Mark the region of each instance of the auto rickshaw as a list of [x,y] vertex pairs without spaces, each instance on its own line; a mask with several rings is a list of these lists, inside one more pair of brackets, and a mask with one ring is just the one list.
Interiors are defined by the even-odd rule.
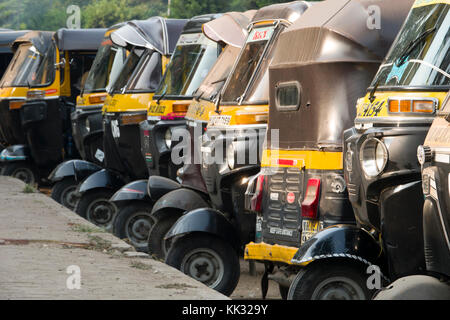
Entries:
[[[243,194],[246,187],[247,178],[259,171],[260,142],[264,139],[268,110],[268,67],[271,60],[281,32],[300,17],[311,6],[307,2],[297,1],[263,7],[256,12],[249,26],[246,42],[215,103],[217,109],[210,116],[201,149],[201,170],[207,193],[196,191],[197,196],[192,195],[192,189],[182,188],[163,195],[154,206],[151,214],[168,217],[176,215],[180,217],[166,234],[160,233],[159,238],[152,241],[165,241],[166,248],[170,246],[166,258],[166,263],[226,295],[230,295],[236,287],[240,274],[239,258],[242,254],[244,245],[254,238],[255,216],[243,213],[244,199]],[[159,192],[158,187],[150,185],[150,196]],[[149,236],[149,243],[154,235],[152,230]],[[245,143],[246,138],[252,142]]]
[[84,161],[82,166],[72,166],[72,173],[77,179],[79,171],[85,171],[81,174],[86,178],[77,187],[75,192],[78,199],[75,208],[76,213],[97,225],[110,229],[117,209],[114,205],[108,201],[115,191],[128,181],[146,177],[146,167],[141,155],[139,146],[139,122],[146,118],[147,107],[150,102],[166,68],[168,59],[174,50],[176,41],[179,37],[187,20],[180,19],[166,19],[159,17],[153,17],[147,20],[131,21],[111,34],[111,39],[113,43],[130,51],[119,75],[109,90],[102,109],[103,135],[103,151],[102,155],[104,166],[102,170],[91,163]]
[[51,42],[52,32],[31,31],[19,37],[11,44],[11,50],[15,53],[0,82],[0,131],[2,143],[6,146],[25,143],[25,137],[22,129],[21,131],[20,108],[26,99],[27,92],[35,81],[39,86],[39,79],[34,81],[26,77],[32,72],[36,72],[40,65],[46,63],[45,55]]
[[[194,158],[195,151],[199,151],[199,144],[192,145],[195,134],[200,130],[201,135],[209,117],[209,112],[215,109],[213,101],[217,96],[238,55],[247,35],[246,28],[254,11],[243,13],[233,12],[222,15],[216,19],[198,25],[198,32],[202,29],[204,36],[217,45],[206,47],[210,54],[216,54],[218,49],[224,47],[222,52],[195,93],[186,115],[186,120],[179,118],[156,121],[159,117],[153,115],[149,116],[151,120],[141,123],[141,144],[142,152],[148,163],[150,177],[176,188],[181,187],[178,183],[168,177],[157,176],[156,173],[160,170],[164,161],[169,162],[171,157],[171,152],[179,142],[171,140],[177,133],[172,134],[167,139],[167,143],[163,139],[167,130],[178,132],[182,129],[188,129],[190,137],[188,142],[192,148],[190,152]],[[138,227],[145,221],[152,221],[152,229],[157,232],[167,231],[175,221],[157,223],[156,228],[154,221],[158,220],[158,216],[150,216],[152,207],[156,199],[153,193],[151,199],[147,194],[147,180],[139,180],[126,185],[116,192],[110,201],[114,202],[121,208],[115,220],[114,233],[121,238],[128,238],[137,249],[147,251],[148,234],[150,230]],[[190,161],[178,172],[178,178],[184,185],[206,193],[205,187],[200,172],[198,163]],[[166,254],[161,246],[161,242],[156,242],[150,249],[152,254],[163,259]],[[154,153],[157,157],[159,165],[154,165],[149,159]],[[166,105],[172,101],[165,101]],[[162,156],[166,159],[162,162]],[[192,196],[196,196],[195,191]],[[187,102],[192,100],[183,100]]]
[[424,144],[418,147],[417,156],[422,169],[422,187],[425,198],[423,210],[423,236],[425,252],[426,274],[409,276],[397,280],[376,294],[375,300],[423,300],[427,299],[438,300],[450,300],[450,221],[450,95],[448,95],[442,107],[434,120],[426,137]]
[[[417,146],[422,144],[429,127],[449,88],[449,78],[443,74],[448,70],[449,23],[448,4],[438,1],[415,1],[403,26],[367,91],[366,96],[358,100],[354,127],[344,131],[344,176],[357,225],[341,225],[327,228],[315,235],[302,246],[292,259],[292,264],[312,266],[323,257],[342,257],[343,261],[359,260],[367,266],[366,280],[374,273],[385,284],[407,275],[424,273],[425,269],[422,222],[423,199],[420,168],[416,155]],[[288,298],[301,298],[312,281],[326,281],[326,277],[317,277],[318,269],[303,269],[297,275],[290,288]]]
[[[0,80],[3,75],[7,68],[8,68],[9,64],[13,57],[13,52],[11,46],[16,39],[26,34],[29,31],[16,31],[4,29],[0,33]],[[0,127],[0,151],[4,149],[4,147],[8,144],[2,133],[1,126]],[[5,94],[0,87],[0,99],[6,98],[2,96]]]
[[[245,260],[265,263],[265,273],[262,279],[262,293],[264,298],[267,292],[269,279],[278,283],[282,297],[286,299],[290,284],[300,268],[290,262],[294,255],[318,230],[337,224],[356,224],[343,175],[343,160],[342,135],[344,130],[352,126],[356,114],[354,106],[357,100],[366,90],[399,30],[411,7],[413,0],[397,1],[393,4],[387,1],[379,1],[375,3],[381,10],[381,29],[367,29],[368,9],[375,2],[366,0],[346,1],[334,1],[328,0],[315,5],[281,35],[275,56],[270,68],[270,106],[267,139],[263,153],[260,173],[251,179],[246,194],[246,210],[257,213],[257,238],[245,246]],[[304,295],[303,299],[322,299],[350,288],[359,295],[348,298],[369,298],[365,288],[365,280],[349,282],[343,275],[338,282],[323,292],[319,290],[316,295]],[[326,261],[328,269],[343,268],[339,261]],[[319,270],[323,269],[320,261],[304,269]],[[361,267],[356,264],[347,266],[352,270]],[[300,44],[298,48],[292,48],[292,43]],[[316,288],[310,283],[311,293]]]
[[18,135],[20,144],[10,146],[0,153],[0,160],[4,163],[3,174],[18,178],[28,183],[48,183],[47,178],[50,172],[64,159],[77,158],[78,154],[71,135],[70,114],[74,109],[76,98],[80,93],[83,84],[83,80],[89,71],[106,29],[60,29],[56,33],[40,32],[32,32],[16,40],[14,45],[19,46],[17,50],[17,59],[25,59],[25,63],[18,63],[13,62],[2,80],[1,87],[13,87],[19,84],[27,99],[9,105],[9,109],[14,112],[11,116],[16,124],[15,130],[20,132]]
[[[110,38],[111,33],[125,24],[121,23],[110,28],[105,33],[104,38],[100,46],[81,92],[77,99],[75,111],[71,114],[72,132],[73,139],[77,149],[82,159],[92,163],[92,167],[96,168],[102,164],[103,144],[103,139],[102,116],[101,112],[106,95],[107,87],[111,86],[116,79],[125,61],[127,53],[125,48],[113,44]],[[53,182],[51,196],[54,200],[72,210],[74,209],[76,202],[76,197],[74,192],[78,184],[77,181],[82,179],[82,173],[77,175],[77,180],[70,174],[73,170],[66,171],[66,174],[62,174],[61,170],[74,167],[78,167],[85,163],[79,160],[69,160],[59,165],[49,176],[49,180]]]

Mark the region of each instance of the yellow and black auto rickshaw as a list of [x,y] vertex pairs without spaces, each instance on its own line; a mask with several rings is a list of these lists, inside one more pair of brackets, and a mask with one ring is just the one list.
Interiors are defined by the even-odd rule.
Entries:
[[[422,223],[423,199],[420,167],[416,155],[417,148],[424,140],[429,127],[449,88],[448,70],[449,66],[449,7],[447,1],[419,1],[414,3],[402,28],[367,91],[366,96],[358,100],[354,127],[344,132],[344,175],[349,197],[358,225],[340,225],[324,229],[305,243],[293,257],[292,263],[306,268],[298,273],[289,290],[289,298],[302,298],[307,286],[313,281],[321,281],[316,269],[308,267],[313,266],[324,257],[341,257],[345,261],[359,261],[366,265],[366,279],[379,278],[370,284],[371,289],[376,289],[376,284],[385,284],[407,275],[424,273],[425,269]],[[326,243],[333,243],[333,247],[327,247]],[[326,272],[331,273],[329,266]]]
[[[24,35],[29,31],[20,31],[6,30],[7,29],[0,31],[0,80],[10,63],[12,59],[14,54],[11,47],[14,41],[19,37]],[[0,123],[0,149],[3,150],[8,144],[2,133],[1,126],[1,120]],[[0,99],[4,99],[4,92],[0,88],[1,92]]]
[[[343,175],[343,159],[342,136],[344,130],[352,126],[355,115],[355,102],[366,90],[399,30],[412,4],[412,0],[398,1],[393,4],[388,1],[344,0],[328,0],[315,5],[281,35],[275,56],[270,68],[270,102],[269,121],[265,146],[263,153],[260,173],[251,179],[246,195],[246,209],[257,213],[256,239],[245,246],[245,260],[264,263],[266,269],[262,279],[262,293],[265,298],[269,279],[278,283],[282,297],[286,299],[290,284],[300,268],[290,263],[298,248],[304,246],[308,239],[322,229],[337,224],[356,224]],[[343,275],[336,284],[331,281],[333,267],[341,268],[340,261],[328,259],[323,265],[319,262],[306,267],[307,272],[311,269],[319,276],[327,276],[329,271],[329,288],[323,289],[310,283],[308,293],[304,293],[304,299],[324,299],[335,294],[347,294],[347,287],[353,293],[344,297],[352,299],[368,298],[363,278],[360,282],[348,281]],[[381,11],[381,29],[367,29],[368,8],[376,3]],[[357,264],[348,267],[357,269]],[[359,273],[364,275],[365,268]],[[298,44],[294,49],[292,43]]]
[[[197,196],[189,196],[190,188],[182,188],[168,193],[159,199],[153,207],[152,214],[169,217],[178,216],[179,218],[168,232],[160,234],[154,241],[165,241],[166,247],[170,247],[166,256],[166,263],[226,295],[231,294],[236,287],[240,274],[239,258],[242,254],[244,245],[254,238],[255,215],[243,213],[244,201],[243,193],[246,187],[247,178],[259,171],[260,144],[264,139],[268,110],[268,67],[272,58],[281,32],[300,17],[310,6],[307,2],[296,1],[263,7],[256,12],[249,26],[247,39],[233,68],[215,102],[216,110],[210,116],[201,147],[201,170],[207,193],[196,190]],[[149,243],[154,235],[152,230],[149,236]],[[156,188],[150,190],[151,196]],[[251,139],[250,144],[244,141]]]
[[[159,17],[153,17],[147,20],[131,21],[111,34],[111,39],[114,44],[127,49],[129,53],[120,73],[116,80],[109,89],[102,111],[103,133],[103,152],[98,152],[103,161],[104,169],[96,168],[87,162],[90,166],[88,174],[84,175],[85,179],[78,185],[76,192],[77,199],[75,210],[79,215],[100,226],[112,229],[112,222],[117,208],[108,201],[115,191],[127,182],[139,178],[145,178],[147,174],[145,163],[141,156],[139,144],[139,123],[146,118],[147,108],[158,86],[166,67],[168,59],[174,50],[176,41],[179,37],[187,20],[167,19]],[[76,177],[84,168],[76,166],[74,171]]]
[[49,173],[64,159],[78,157],[71,133],[70,114],[74,110],[76,98],[80,93],[82,86],[83,76],[87,75],[106,29],[80,29],[76,30],[60,29],[56,33],[40,32],[29,33],[15,41],[14,45],[19,46],[16,52],[16,56],[2,80],[2,87],[17,88],[13,91],[24,92],[20,95],[26,95],[26,99],[9,105],[12,117],[18,119],[13,130],[19,131],[22,139],[21,144],[9,146],[0,155],[0,159],[3,163],[3,174],[16,177],[28,183],[38,182],[46,184]]
[[[185,161],[188,154],[195,158],[200,150],[200,143],[194,143],[195,137],[201,136],[211,113],[215,108],[214,102],[234,64],[247,35],[247,26],[254,11],[244,13],[232,12],[224,14],[218,18],[199,25],[199,32],[202,28],[204,35],[224,49],[195,93],[186,115],[186,120],[161,120],[151,127],[158,129],[159,135],[145,131],[149,126],[149,121],[141,124],[141,138],[143,155],[148,157],[152,152],[170,159],[171,151],[176,152],[183,142],[171,141],[171,150],[163,150],[165,144],[162,143],[163,133],[169,128],[175,132],[174,137],[179,133],[186,140],[185,144],[189,144],[191,149],[182,155],[178,155],[174,158],[183,162],[184,166],[178,171],[178,177],[182,184],[196,190],[200,190],[207,194],[201,174],[198,161]],[[148,230],[137,227],[142,219],[150,219],[154,222],[151,229],[155,234],[167,232],[178,216],[150,215],[153,203],[164,194],[157,187],[153,188],[155,181],[164,186],[165,194],[171,190],[180,188],[180,184],[168,177],[151,175],[149,179],[149,194],[151,198],[147,195],[147,180],[135,181],[123,187],[110,199],[122,208],[116,217],[114,231],[117,236],[130,239],[134,246],[140,250],[147,250]],[[150,252],[160,258],[164,258],[165,252],[164,241],[155,242],[151,241],[149,245]],[[179,199],[188,197],[198,198],[197,193],[193,191],[185,193],[182,191],[172,199]],[[150,164],[149,173],[155,172],[157,167]],[[214,55],[217,51],[217,45],[207,49],[213,51]],[[149,136],[161,139],[159,143]],[[163,237],[155,236],[150,239],[159,239]],[[162,152],[155,151],[158,147]],[[173,122],[178,125],[173,127]],[[180,129],[186,129],[183,133]]]
[[[72,132],[73,139],[82,160],[69,160],[59,165],[49,176],[49,180],[53,183],[51,197],[58,202],[70,209],[74,209],[76,201],[75,191],[79,181],[85,178],[91,172],[86,168],[99,169],[102,162],[103,144],[102,111],[103,104],[106,98],[108,87],[112,85],[119,74],[126,58],[127,52],[125,48],[113,44],[110,38],[111,33],[121,27],[123,23],[109,28],[105,33],[104,38],[98,50],[93,63],[80,94],[77,98],[76,110],[71,114]],[[74,168],[78,169],[76,177]]]
[[[0,82],[0,132],[2,143],[6,146],[25,143],[25,135],[21,128],[20,109],[26,99],[28,90],[29,90],[32,82],[27,76],[38,69],[39,65],[45,63],[44,55],[48,49],[47,47],[53,34],[52,32],[46,32],[32,31],[18,37],[11,45],[11,50],[15,53]],[[38,80],[34,81],[39,85]],[[38,50],[42,50],[41,54]]]
[[424,144],[418,148],[417,156],[422,168],[422,187],[425,198],[423,210],[423,230],[424,252],[427,272],[423,275],[413,275],[398,279],[378,293],[375,299],[380,300],[450,300],[450,248],[450,115],[450,95],[448,94],[441,109],[434,120],[426,137]]

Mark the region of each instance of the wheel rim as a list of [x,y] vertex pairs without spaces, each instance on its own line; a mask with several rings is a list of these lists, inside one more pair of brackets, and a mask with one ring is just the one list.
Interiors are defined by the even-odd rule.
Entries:
[[147,241],[150,230],[153,225],[153,221],[148,212],[137,212],[128,219],[126,223],[126,235],[129,240],[136,246],[147,246]]
[[106,199],[97,199],[91,203],[88,207],[87,212],[87,219],[91,222],[98,226],[107,227],[111,225],[113,219],[116,212],[116,206],[110,202]]
[[61,199],[62,205],[68,208],[73,210],[75,208],[77,199],[76,194],[76,190],[77,186],[76,185],[72,185],[63,190],[62,194],[61,195]]
[[34,174],[31,169],[23,167],[24,168],[19,168],[14,171],[12,175],[13,177],[18,179],[28,184],[34,183]]
[[190,251],[184,258],[181,264],[181,271],[193,278],[203,283],[209,287],[213,288],[217,287],[222,280],[224,275],[224,265],[222,259],[212,250],[205,248],[200,248]]
[[317,286],[312,295],[311,299],[314,300],[365,300],[365,295],[360,285],[351,279],[346,277],[332,277],[323,281]]

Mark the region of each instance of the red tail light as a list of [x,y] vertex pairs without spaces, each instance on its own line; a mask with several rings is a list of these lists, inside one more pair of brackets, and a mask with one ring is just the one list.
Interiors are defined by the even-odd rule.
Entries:
[[251,200],[251,204],[252,208],[255,212],[260,212],[261,210],[263,193],[264,181],[265,176],[263,175],[259,175],[257,179],[257,183],[255,193]]
[[318,207],[320,196],[320,186],[321,182],[320,179],[309,179],[307,184],[305,197],[303,201],[301,206],[302,211],[302,215],[304,218],[317,219],[318,215]]

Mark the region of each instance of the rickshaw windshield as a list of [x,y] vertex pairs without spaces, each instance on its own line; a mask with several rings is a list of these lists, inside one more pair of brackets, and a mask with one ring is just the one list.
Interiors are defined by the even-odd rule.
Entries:
[[434,4],[413,8],[408,17],[400,33],[387,56],[386,60],[381,66],[370,88],[390,89],[402,87],[427,89],[427,88],[447,90],[450,86],[450,54],[449,50],[450,44],[450,18],[449,5],[443,4]]
[[30,43],[26,43],[19,46],[16,52],[0,82],[0,87],[29,87],[42,86],[51,83],[54,77],[55,63],[55,48],[52,44],[45,53],[39,52],[35,46]]
[[141,92],[153,92],[158,86],[161,78],[162,72],[161,54],[155,51],[150,51],[146,56],[141,59],[145,60],[141,63],[140,63],[136,71],[133,76],[129,81],[126,91]]
[[223,93],[222,102],[236,103],[245,99],[244,95],[245,95],[248,89],[251,84],[251,80],[258,76],[256,73],[260,73],[261,68],[257,68],[260,66],[265,54],[267,51],[266,49],[275,32],[275,28],[271,27],[265,28],[261,27],[252,30],[247,39],[247,42],[231,75],[228,83]]
[[125,49],[113,46],[111,40],[105,39],[98,51],[83,89],[83,93],[88,93],[105,91],[108,86],[114,81],[114,78],[118,76],[118,71],[125,61],[126,57],[124,53]]
[[216,60],[218,56],[219,51],[216,43],[208,39],[202,34],[185,34],[181,36],[178,42],[174,53],[161,82],[155,95],[160,96],[192,96],[206,76]]
[[140,60],[145,51],[144,49],[138,48],[134,48],[128,55],[125,61],[120,69],[119,73],[114,81],[110,81],[110,85],[108,85],[108,93],[120,93],[124,91]]

